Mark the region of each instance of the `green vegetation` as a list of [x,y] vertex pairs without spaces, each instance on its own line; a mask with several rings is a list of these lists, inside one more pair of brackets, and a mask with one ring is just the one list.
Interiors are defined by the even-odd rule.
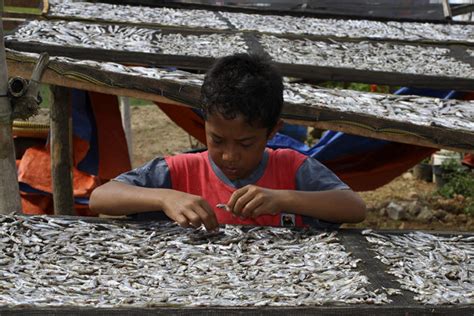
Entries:
[[49,108],[51,103],[51,92],[49,88],[49,85],[43,84],[41,84],[40,87],[39,92],[42,99],[42,101],[40,105],[40,107],[45,108]]
[[[371,84],[358,83],[348,83],[336,82],[328,81],[330,82],[325,82],[321,84],[318,85],[322,87],[329,88],[346,89],[364,92],[370,92],[371,90]],[[383,93],[390,93],[390,91],[393,91],[398,90],[398,87],[391,87],[384,85],[376,85],[376,92]]]
[[455,159],[446,160],[441,166],[444,172],[444,178],[447,182],[435,193],[445,198],[453,198],[461,194],[466,200],[466,206],[464,210],[467,214],[474,215],[474,174],[469,170],[463,166]]
[[5,6],[4,8],[4,12],[9,13],[25,14],[40,15],[42,14],[42,12],[39,8],[21,7]]

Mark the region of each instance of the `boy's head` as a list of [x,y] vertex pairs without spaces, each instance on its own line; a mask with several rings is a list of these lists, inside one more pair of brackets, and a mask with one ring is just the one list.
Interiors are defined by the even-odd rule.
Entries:
[[271,131],[279,120],[283,104],[283,88],[282,77],[266,57],[259,55],[236,54],[218,59],[207,73],[201,91],[202,108],[206,117],[217,113],[230,120],[235,118],[239,115],[243,116],[249,125],[263,127]]
[[261,160],[266,143],[277,131],[281,126],[280,116],[283,104],[283,88],[282,77],[266,58],[257,55],[237,54],[218,59],[206,75],[201,91],[202,106],[206,122],[206,132],[208,149],[212,159],[231,180],[247,177],[255,170]]

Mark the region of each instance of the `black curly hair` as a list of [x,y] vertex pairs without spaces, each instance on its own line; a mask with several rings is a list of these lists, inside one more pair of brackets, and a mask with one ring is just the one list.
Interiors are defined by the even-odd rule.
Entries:
[[233,119],[238,115],[242,115],[246,118],[246,122],[253,126],[265,127],[270,130],[278,123],[283,104],[283,88],[282,77],[277,69],[271,64],[269,59],[262,55],[237,54],[217,59],[206,75],[201,90],[201,104],[206,120],[208,115],[218,112],[226,119]]

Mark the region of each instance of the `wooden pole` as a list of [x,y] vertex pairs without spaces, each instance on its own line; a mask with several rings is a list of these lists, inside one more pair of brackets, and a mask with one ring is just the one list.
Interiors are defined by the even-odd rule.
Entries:
[[127,143],[128,150],[130,161],[132,162],[133,151],[131,122],[130,101],[128,97],[125,97],[119,96],[119,101],[122,123]]
[[445,18],[451,20],[452,18],[452,13],[451,8],[449,2],[449,0],[442,0],[443,12]]
[[[21,205],[15,160],[13,139],[12,132],[12,119],[11,121],[12,109],[7,95],[8,85],[8,77],[6,61],[6,56],[4,44],[3,24],[0,22],[0,214],[8,214],[12,212],[21,213]],[[3,14],[3,0],[0,0],[0,18]]]
[[70,102],[70,89],[59,86],[52,87],[53,102],[51,107],[50,116],[51,139],[50,143],[51,149],[51,168],[53,188],[54,215],[75,215],[74,210],[74,205],[72,181],[72,112]]

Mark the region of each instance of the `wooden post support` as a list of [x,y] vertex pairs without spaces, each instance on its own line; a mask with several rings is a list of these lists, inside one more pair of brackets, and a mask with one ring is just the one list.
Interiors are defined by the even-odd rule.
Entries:
[[451,20],[452,18],[452,13],[450,5],[448,0],[442,0],[443,12],[445,18]]
[[[4,42],[3,26],[0,22],[0,214],[8,214],[12,212],[21,213],[21,205],[15,160],[12,130],[12,120],[11,118],[12,110],[10,102],[7,96],[8,86],[8,77],[6,61],[6,56]],[[0,17],[3,13],[3,0],[0,0]]]
[[72,180],[72,110],[70,104],[70,93],[68,88],[57,86],[53,86],[52,90],[53,100],[50,111],[51,145],[51,168],[53,188],[54,215],[74,215],[74,206]]
[[130,106],[130,102],[128,97],[123,97],[119,96],[119,101],[122,123],[127,143],[128,151],[130,160],[132,163],[133,148],[132,139],[131,119]]

